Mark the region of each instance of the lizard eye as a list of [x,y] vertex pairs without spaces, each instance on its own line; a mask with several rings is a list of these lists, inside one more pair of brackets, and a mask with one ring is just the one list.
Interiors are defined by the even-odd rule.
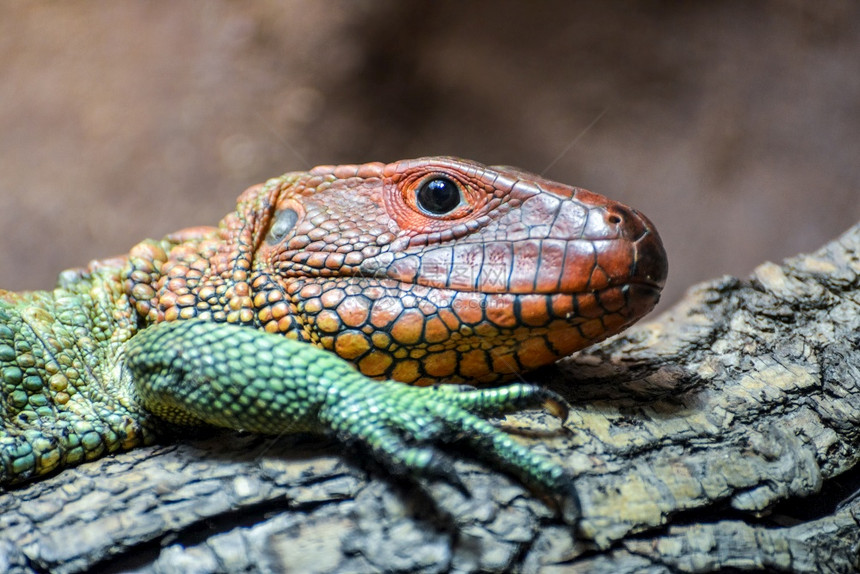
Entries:
[[443,215],[450,212],[462,203],[462,195],[459,187],[456,183],[449,179],[444,177],[436,177],[421,184],[416,196],[417,205],[426,212],[433,215]]
[[270,244],[278,244],[292,229],[298,220],[298,213],[292,209],[283,209],[275,214],[274,220],[267,235],[266,242]]

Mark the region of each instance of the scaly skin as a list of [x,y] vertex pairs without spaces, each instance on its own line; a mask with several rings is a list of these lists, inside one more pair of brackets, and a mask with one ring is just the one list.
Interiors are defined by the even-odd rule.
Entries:
[[362,443],[393,470],[451,474],[436,444],[462,436],[528,484],[574,495],[565,470],[533,453],[479,417],[560,400],[548,391],[523,383],[495,389],[420,388],[431,383],[468,381],[491,384],[552,361],[625,328],[655,306],[666,275],[665,253],[653,226],[636,211],[589,192],[559,184],[510,168],[492,168],[452,158],[427,158],[394,163],[316,168],[308,172],[292,173],[248,189],[218,228],[198,227],[136,245],[128,255],[63,273],[51,292],[0,293],[0,485],[19,482],[114,451],[149,443],[179,425],[212,425],[272,434],[295,431],[330,432],[343,441]]

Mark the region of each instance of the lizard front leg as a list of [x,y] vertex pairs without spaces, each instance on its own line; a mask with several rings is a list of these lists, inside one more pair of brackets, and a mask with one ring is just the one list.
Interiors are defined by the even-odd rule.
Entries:
[[450,463],[437,447],[443,443],[462,439],[529,485],[561,496],[565,517],[574,521],[579,508],[571,477],[561,466],[536,454],[475,414],[494,414],[560,400],[553,392],[533,385],[517,384],[495,389],[471,390],[456,388],[415,387],[392,381],[378,381],[364,376],[349,363],[321,349],[280,336],[230,324],[193,320],[155,324],[131,339],[125,357],[142,407],[165,420],[182,425],[208,425],[271,434],[294,432],[328,432],[344,442],[356,442],[368,447],[379,461],[394,471],[430,475],[451,475]]

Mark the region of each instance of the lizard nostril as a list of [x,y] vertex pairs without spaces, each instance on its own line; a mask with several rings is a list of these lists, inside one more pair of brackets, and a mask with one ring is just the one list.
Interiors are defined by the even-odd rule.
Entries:
[[615,227],[620,227],[626,224],[630,219],[635,217],[630,211],[623,206],[615,204],[609,207],[606,212],[605,221],[608,225]]

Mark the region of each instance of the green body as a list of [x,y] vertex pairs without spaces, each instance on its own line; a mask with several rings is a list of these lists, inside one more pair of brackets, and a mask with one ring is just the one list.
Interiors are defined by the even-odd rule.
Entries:
[[0,434],[0,484],[21,481],[113,452],[154,441],[153,416],[143,409],[132,391],[123,361],[128,340],[139,331],[138,321],[121,290],[120,269],[102,268],[90,274],[64,273],[56,290],[46,292],[0,293],[0,418],[4,422]]

